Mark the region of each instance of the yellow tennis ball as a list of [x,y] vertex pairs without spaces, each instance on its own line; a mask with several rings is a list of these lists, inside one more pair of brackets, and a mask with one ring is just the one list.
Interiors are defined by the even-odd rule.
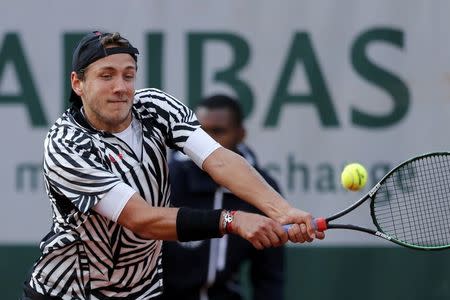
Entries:
[[363,188],[366,184],[368,175],[366,169],[361,164],[357,163],[353,163],[346,165],[341,174],[341,183],[343,187],[349,190],[353,191],[357,191]]

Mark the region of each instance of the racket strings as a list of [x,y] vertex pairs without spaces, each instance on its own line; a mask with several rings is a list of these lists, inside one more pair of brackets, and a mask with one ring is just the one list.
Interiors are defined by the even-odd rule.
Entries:
[[421,157],[405,164],[392,173],[385,180],[375,196],[372,209],[377,225],[380,230],[396,239],[409,244],[426,247],[438,247],[450,244],[450,202],[449,198],[450,192],[450,160],[448,155],[440,154],[436,154],[428,156]]
[[[419,242],[426,242],[427,240],[433,241],[438,245],[444,242],[445,235],[440,232],[440,225],[443,228],[449,228],[447,224],[443,224],[447,219],[442,218],[442,212],[443,204],[447,201],[443,191],[447,187],[443,185],[439,188],[434,188],[428,189],[429,187],[433,187],[433,180],[439,180],[434,178],[431,182],[429,177],[424,181],[422,186],[420,180],[417,176],[414,181],[415,186],[428,187],[419,189],[422,193],[420,198],[416,201],[412,202],[415,204],[414,211],[419,213],[419,210],[423,210],[423,214],[419,215],[423,220],[425,224],[418,233],[417,238]],[[436,165],[436,168],[426,171],[433,172],[433,170],[442,170],[442,161],[432,158],[428,158],[428,160],[432,160],[432,165]],[[449,179],[444,172],[441,177],[444,181]],[[419,201],[422,199],[435,199],[438,201]],[[418,205],[422,204],[423,208]]]

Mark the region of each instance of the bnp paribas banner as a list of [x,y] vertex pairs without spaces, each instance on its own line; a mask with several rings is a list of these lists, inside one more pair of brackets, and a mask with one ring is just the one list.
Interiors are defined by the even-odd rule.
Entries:
[[[396,164],[412,156],[426,152],[450,149],[450,20],[448,16],[450,1],[297,1],[153,1],[149,0],[117,1],[98,0],[60,1],[42,0],[38,1],[2,0],[0,4],[0,83],[1,178],[0,243],[37,243],[50,227],[51,213],[43,185],[41,170],[44,138],[49,127],[67,107],[71,53],[76,42],[86,32],[95,30],[118,31],[130,39],[140,51],[137,87],[159,87],[193,107],[201,97],[215,93],[227,93],[239,98],[244,108],[248,133],[247,142],[258,154],[260,164],[277,179],[285,197],[294,205],[317,215],[327,215],[345,208],[367,192],[371,186]],[[366,166],[369,176],[368,184],[362,192],[347,192],[340,185],[340,173],[344,165],[356,161]],[[356,245],[385,244],[359,232],[329,232],[326,240],[316,245]],[[364,206],[347,217],[346,223],[371,224],[368,206]]]

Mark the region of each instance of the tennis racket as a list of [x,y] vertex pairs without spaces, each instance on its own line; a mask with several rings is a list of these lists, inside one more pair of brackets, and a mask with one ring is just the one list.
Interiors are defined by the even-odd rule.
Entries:
[[[362,198],[346,209],[327,218],[314,218],[313,225],[319,231],[324,231],[328,229],[347,229],[365,232],[409,248],[424,250],[442,250],[450,247],[450,153],[444,152],[434,152],[412,158],[400,164],[388,173]],[[348,224],[337,224],[332,222],[357,208],[366,201],[370,201],[370,212],[376,230]],[[290,225],[285,225],[284,229],[288,229]]]

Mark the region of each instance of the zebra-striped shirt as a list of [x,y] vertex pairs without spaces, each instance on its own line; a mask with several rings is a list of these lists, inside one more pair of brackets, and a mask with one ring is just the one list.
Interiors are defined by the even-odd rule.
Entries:
[[136,90],[132,111],[133,115],[142,125],[143,139],[141,157],[137,157],[128,145],[110,133],[98,131],[90,127],[78,109],[72,108],[67,110],[50,129],[45,141],[44,164],[44,180],[47,193],[51,202],[53,223],[51,231],[42,241],[40,245],[42,255],[35,265],[30,282],[31,287],[40,293],[71,299],[114,299],[118,298],[139,299],[150,299],[162,292],[161,241],[142,239],[129,230],[95,212],[92,208],[118,183],[123,182],[135,189],[150,205],[160,207],[168,206],[168,200],[170,192],[166,154],[166,146],[179,150],[183,150],[185,142],[193,131],[200,127],[194,113],[182,103],[165,93],[155,89]]

